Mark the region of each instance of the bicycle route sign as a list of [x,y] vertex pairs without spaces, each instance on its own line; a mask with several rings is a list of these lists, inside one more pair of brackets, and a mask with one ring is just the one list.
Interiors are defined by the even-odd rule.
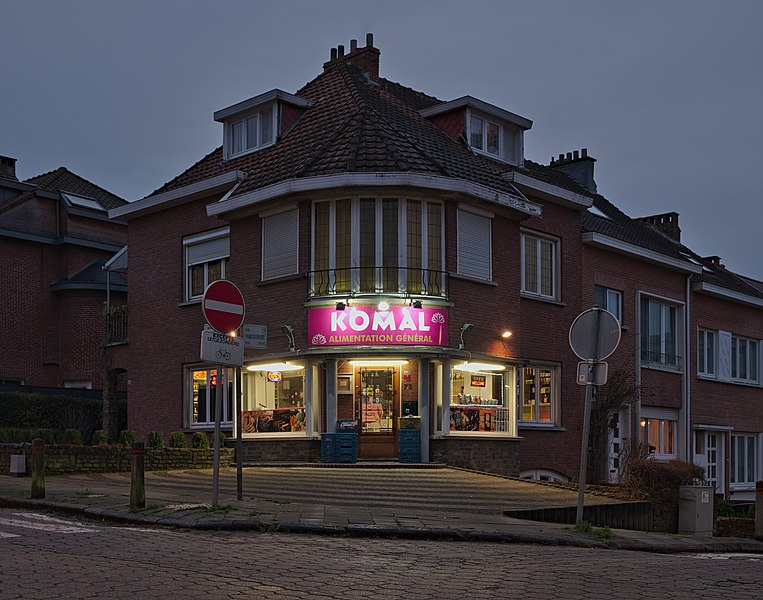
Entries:
[[244,356],[244,342],[243,338],[226,335],[213,330],[208,329],[202,331],[201,342],[201,360],[221,365],[242,367]]
[[236,285],[226,280],[217,280],[208,285],[202,297],[202,310],[208,324],[214,329],[223,334],[228,334],[239,329],[243,323],[245,316],[245,306],[242,293]]

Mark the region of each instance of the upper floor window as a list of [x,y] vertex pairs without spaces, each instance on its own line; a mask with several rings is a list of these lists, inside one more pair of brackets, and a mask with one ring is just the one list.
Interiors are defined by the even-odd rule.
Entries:
[[491,259],[491,218],[486,215],[482,215],[469,211],[459,210],[457,214],[457,251],[457,270],[459,274],[486,280],[492,280]]
[[641,297],[641,364],[652,364],[677,368],[680,366],[678,352],[679,344],[678,339],[679,335],[678,326],[678,306],[647,297]]
[[261,215],[262,219],[262,279],[266,280],[296,274],[298,270],[299,224],[298,219],[298,209],[294,208],[280,213],[268,215]]
[[229,227],[183,238],[184,256],[185,283],[184,301],[200,300],[207,286],[214,281],[221,279],[225,279],[230,255],[229,244]]
[[595,286],[595,304],[600,308],[602,308],[613,314],[620,323],[622,321],[621,314],[622,296],[621,292],[600,286]]
[[717,354],[716,337],[716,332],[702,329],[699,329],[697,343],[697,371],[699,375],[714,377],[716,376],[716,358]]
[[558,299],[558,241],[554,239],[532,235],[528,233],[521,234],[522,293],[554,300]]
[[256,112],[250,113],[244,117],[226,124],[228,136],[227,141],[227,155],[230,157],[272,144],[275,138],[276,125],[275,120],[276,113],[273,104]]
[[313,268],[312,295],[317,296],[357,293],[401,293],[445,296],[443,213],[442,203],[424,200],[400,198],[364,197],[324,201],[314,203],[313,236]]
[[476,151],[515,164],[520,163],[521,149],[521,129],[515,125],[493,118],[487,115],[470,110],[467,121],[468,127],[468,138],[470,146]]
[[518,369],[518,417],[519,423],[553,424],[555,419],[555,385],[554,370],[549,368],[527,368]]
[[732,336],[731,341],[731,377],[736,380],[754,383],[758,381],[758,341]]

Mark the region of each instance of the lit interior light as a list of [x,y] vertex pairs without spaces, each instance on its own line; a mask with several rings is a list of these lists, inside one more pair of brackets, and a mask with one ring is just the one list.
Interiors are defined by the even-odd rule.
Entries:
[[501,371],[506,369],[505,365],[487,363],[470,362],[459,365],[455,365],[452,369],[459,370],[468,372],[483,371]]
[[399,366],[407,364],[409,362],[407,360],[403,360],[389,359],[385,360],[352,360],[348,362],[354,366]]
[[389,304],[385,301],[380,301],[378,305],[378,310],[381,311],[388,311],[389,309]]
[[249,365],[245,368],[249,371],[292,371],[301,370],[305,367],[301,365],[286,363],[270,363],[266,364]]

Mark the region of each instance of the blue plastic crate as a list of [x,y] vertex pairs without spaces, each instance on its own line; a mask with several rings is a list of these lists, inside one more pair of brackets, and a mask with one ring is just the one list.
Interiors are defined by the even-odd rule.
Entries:
[[420,463],[420,452],[418,449],[414,451],[400,449],[399,454],[399,463]]
[[323,433],[321,436],[321,462],[326,463],[330,463],[337,462],[336,457],[336,435],[332,433]]

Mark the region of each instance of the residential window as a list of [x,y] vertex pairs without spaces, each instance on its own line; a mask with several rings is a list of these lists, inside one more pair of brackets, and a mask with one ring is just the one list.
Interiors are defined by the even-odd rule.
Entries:
[[744,486],[754,485],[757,474],[756,458],[757,454],[757,436],[753,435],[739,434],[736,435],[732,434],[731,439],[730,474],[730,481],[731,485]]
[[290,360],[290,363],[277,363],[254,365],[248,365],[243,380],[242,409],[241,419],[243,435],[250,438],[252,433],[257,435],[298,433],[304,437],[306,429],[306,417],[304,375],[304,364]]
[[509,396],[510,388],[506,384],[510,378],[513,382],[514,374],[501,365],[480,364],[469,362],[461,365],[454,365],[451,372],[450,432],[494,433],[516,435],[515,419],[512,415],[513,398]]
[[272,215],[262,217],[262,279],[266,280],[291,275],[298,273],[299,225],[297,208]]
[[457,270],[459,274],[489,281],[492,279],[492,259],[491,220],[489,216],[463,210],[459,210],[457,214]]
[[[189,387],[190,393],[191,426],[215,426],[215,406],[217,399],[217,369],[199,369],[188,371],[190,379]],[[233,383],[227,376],[227,372],[223,370],[223,401],[221,405],[221,423],[231,424],[233,413]]]
[[606,310],[614,315],[620,323],[622,320],[621,316],[622,296],[621,292],[600,286],[595,286],[595,305]]
[[241,153],[269,145],[273,143],[275,126],[274,118],[276,113],[272,105],[253,114],[249,114],[245,118],[229,123],[229,144],[228,149],[230,157]]
[[468,120],[468,135],[469,145],[476,151],[517,165],[519,152],[518,148],[521,144],[521,130],[505,122],[501,122],[470,110]]
[[558,240],[524,233],[521,236],[522,292],[525,294],[553,300],[558,299]]
[[518,391],[517,395],[518,409],[518,418],[520,423],[553,424],[555,419],[555,374],[553,369],[537,367],[527,367],[518,370]]
[[442,206],[439,202],[412,199],[365,197],[314,202],[312,296],[319,296],[355,293],[401,293],[444,296],[444,254]]
[[717,353],[716,338],[716,332],[702,329],[699,329],[697,343],[697,370],[699,375],[714,377],[716,376],[716,357]]
[[649,454],[655,455],[658,457],[674,457],[676,454],[676,443],[677,421],[675,420],[658,418],[641,418],[641,442],[648,447]]
[[678,368],[679,364],[679,358],[677,354],[678,344],[678,310],[677,306],[646,297],[641,298],[641,358],[642,364],[652,364]]
[[731,377],[735,380],[744,382],[757,383],[758,379],[758,341],[732,336],[731,341]]
[[225,279],[228,268],[230,251],[229,246],[229,229],[225,228],[220,230],[187,237],[183,239],[185,270],[185,301],[200,300],[209,284],[216,280]]

